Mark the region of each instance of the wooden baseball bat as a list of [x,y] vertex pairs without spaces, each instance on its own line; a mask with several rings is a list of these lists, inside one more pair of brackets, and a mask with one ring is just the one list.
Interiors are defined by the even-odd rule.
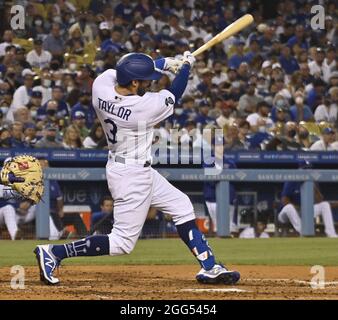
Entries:
[[195,56],[209,49],[220,42],[230,37],[239,32],[251,24],[254,20],[252,15],[251,14],[247,14],[238,19],[228,26],[226,28],[211,39],[202,46],[193,52],[192,55]]

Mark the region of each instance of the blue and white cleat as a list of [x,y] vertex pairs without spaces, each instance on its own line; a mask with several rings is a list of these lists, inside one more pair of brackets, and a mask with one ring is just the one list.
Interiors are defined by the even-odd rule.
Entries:
[[56,268],[60,265],[60,261],[52,254],[51,249],[52,245],[38,245],[34,250],[40,271],[40,280],[46,284],[49,285],[55,285],[59,283],[59,279],[53,276],[53,273]]
[[196,276],[196,280],[201,283],[206,284],[218,284],[233,285],[237,283],[240,279],[240,273],[236,271],[231,271],[225,268],[223,265],[219,264],[215,264],[213,268],[209,270],[201,269]]

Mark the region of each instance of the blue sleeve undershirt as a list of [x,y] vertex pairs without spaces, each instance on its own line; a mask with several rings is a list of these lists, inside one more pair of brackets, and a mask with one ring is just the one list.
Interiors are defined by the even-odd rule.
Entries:
[[175,97],[176,102],[180,99],[186,88],[188,81],[190,69],[190,65],[186,63],[185,62],[173,81],[172,82],[170,86],[167,90],[171,92]]

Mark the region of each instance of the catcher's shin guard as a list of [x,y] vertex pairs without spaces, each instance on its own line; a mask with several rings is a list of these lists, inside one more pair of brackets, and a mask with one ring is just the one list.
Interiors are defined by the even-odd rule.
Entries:
[[195,220],[192,220],[180,225],[176,225],[177,231],[181,238],[186,244],[195,256],[203,269],[208,270],[212,269],[215,264],[215,259],[211,249],[208,244],[203,234],[199,230],[196,225]]

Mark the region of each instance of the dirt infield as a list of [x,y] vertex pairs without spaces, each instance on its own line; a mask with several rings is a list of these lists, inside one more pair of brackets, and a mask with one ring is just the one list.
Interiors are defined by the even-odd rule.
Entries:
[[10,286],[10,268],[0,268],[0,299],[59,299],[141,299],[338,299],[338,267],[325,267],[326,285],[324,289],[312,289],[310,285],[311,278],[310,267],[290,266],[240,266],[236,268],[241,272],[242,278],[239,284],[235,286],[220,286],[200,285],[193,279],[199,267],[189,265],[153,266],[155,265],[127,266],[114,265],[116,266],[63,266],[59,274],[61,284],[53,287],[42,285],[39,280],[37,267],[25,267],[26,276],[25,289],[21,290],[13,290]]

